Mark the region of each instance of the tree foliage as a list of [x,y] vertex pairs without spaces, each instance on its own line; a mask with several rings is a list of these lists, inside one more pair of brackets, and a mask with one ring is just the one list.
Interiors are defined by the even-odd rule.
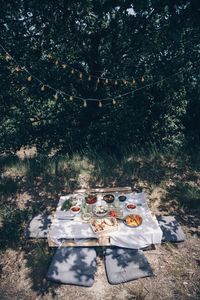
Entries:
[[[115,106],[109,101],[103,103],[103,107],[98,109],[98,102],[90,101],[87,108],[83,108],[83,102],[79,100],[71,101],[62,97],[55,101],[52,90],[47,88],[42,92],[36,79],[28,82],[25,72],[14,72],[16,65],[13,61],[7,61],[3,49],[1,49],[0,64],[0,151],[17,150],[21,145],[36,144],[39,151],[48,151],[53,148],[59,149],[63,152],[70,151],[90,146],[112,150],[123,147],[139,147],[153,143],[166,147],[178,148],[192,140],[199,144],[200,138],[200,90],[199,83],[200,43],[200,6],[197,0],[173,0],[149,0],[145,1],[113,0],[94,1],[46,0],[42,1],[36,0],[7,0],[0,3],[0,44],[23,66],[40,79],[56,89],[85,98],[93,98],[98,99],[117,96],[135,90],[135,92],[119,99]],[[88,81],[87,73],[99,77],[118,78],[145,78],[144,83],[137,79],[136,85],[110,84],[101,83],[97,85],[96,80]],[[58,66],[46,57],[49,52],[59,61],[64,62],[83,73],[83,80]]]

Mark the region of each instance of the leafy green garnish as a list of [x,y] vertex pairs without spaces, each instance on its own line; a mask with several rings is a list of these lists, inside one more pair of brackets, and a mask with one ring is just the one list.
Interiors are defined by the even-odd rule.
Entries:
[[76,205],[77,201],[77,199],[72,197],[64,201],[64,203],[62,205],[61,210],[64,211],[68,211],[72,206]]

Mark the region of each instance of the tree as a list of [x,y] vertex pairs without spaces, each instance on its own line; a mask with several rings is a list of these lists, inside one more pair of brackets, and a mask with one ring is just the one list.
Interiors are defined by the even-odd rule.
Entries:
[[[0,75],[1,85],[0,108],[1,113],[0,130],[0,145],[1,151],[16,149],[25,144],[36,144],[40,151],[48,151],[52,148],[60,149],[61,152],[72,151],[90,145],[112,150],[120,147],[148,145],[152,143],[166,147],[181,147],[189,138],[199,142],[200,125],[196,126],[193,120],[199,120],[199,92],[198,88],[199,78],[198,68],[199,52],[199,19],[200,13],[198,1],[134,1],[114,0],[94,1],[68,1],[64,0],[52,1],[11,1],[1,2],[0,20],[1,32],[0,43],[22,65],[41,81],[69,95],[77,95],[85,99],[91,98],[100,99],[109,97],[115,99],[117,104],[113,106],[112,101],[104,101],[101,110],[96,101],[88,101],[86,110],[82,100],[70,101],[67,96],[54,100],[55,92],[47,87],[41,92],[41,84],[33,77],[31,81],[27,80],[28,75],[25,71],[15,72],[16,64],[5,56],[5,52],[1,48],[1,68]],[[110,80],[108,84],[102,79],[97,83],[97,78],[107,78],[135,79],[135,85],[121,81],[116,85],[114,80]],[[88,80],[89,74],[98,77]],[[117,97],[128,92],[127,97]],[[62,64],[70,66],[63,69]],[[78,78],[82,72],[83,79]],[[72,69],[78,70],[71,74]],[[140,81],[144,75],[144,82]],[[47,58],[50,53],[52,58]]]

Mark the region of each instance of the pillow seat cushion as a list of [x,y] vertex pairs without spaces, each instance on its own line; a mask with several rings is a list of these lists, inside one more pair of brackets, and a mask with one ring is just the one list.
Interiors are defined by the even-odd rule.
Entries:
[[180,225],[173,216],[159,216],[161,217],[157,217],[158,222],[160,227],[163,232],[163,236],[162,241],[165,242],[180,242],[185,241],[186,237]]
[[105,265],[107,276],[109,283],[114,284],[118,284],[126,282],[137,279],[142,277],[153,276],[153,271],[142,250],[137,250],[121,248],[115,247],[117,248],[107,248],[104,255],[105,261]]
[[40,214],[36,216],[31,220],[31,221],[26,229],[26,231],[25,233],[27,237],[34,238],[47,238],[48,228],[52,221],[52,216],[47,215],[43,214],[44,215]]
[[62,247],[57,249],[57,250],[50,266],[46,277],[50,280],[61,283],[82,286],[91,287],[94,282],[94,276],[96,269],[96,252],[93,248],[85,247]]

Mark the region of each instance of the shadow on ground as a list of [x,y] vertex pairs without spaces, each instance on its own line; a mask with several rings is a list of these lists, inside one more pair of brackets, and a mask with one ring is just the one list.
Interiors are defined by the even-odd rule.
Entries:
[[[128,155],[125,157],[117,157],[113,155],[99,155],[90,153],[87,155],[61,156],[57,156],[49,158],[44,156],[38,156],[31,158],[26,158],[22,160],[15,156],[0,158],[0,169],[1,173],[0,182],[0,198],[1,202],[0,211],[0,248],[2,252],[8,249],[23,249],[29,271],[29,276],[32,281],[32,289],[39,295],[43,295],[49,291],[53,296],[58,285],[46,281],[45,276],[50,262],[55,251],[48,248],[47,244],[43,242],[36,243],[31,241],[27,241],[24,236],[24,231],[27,224],[36,214],[46,211],[50,213],[56,207],[59,196],[67,193],[81,187],[131,186],[133,190],[139,191],[143,188],[150,192],[153,187],[162,187],[166,192],[161,198],[159,209],[163,214],[168,214],[173,208],[173,213],[181,223],[188,227],[190,233],[199,236],[199,228],[200,222],[198,216],[200,206],[198,182],[200,181],[199,168],[194,162],[185,164],[185,160],[168,158],[166,159],[161,156],[141,157],[138,155]],[[28,193],[28,198],[24,200],[23,195]],[[167,185],[168,181],[171,185]]]

